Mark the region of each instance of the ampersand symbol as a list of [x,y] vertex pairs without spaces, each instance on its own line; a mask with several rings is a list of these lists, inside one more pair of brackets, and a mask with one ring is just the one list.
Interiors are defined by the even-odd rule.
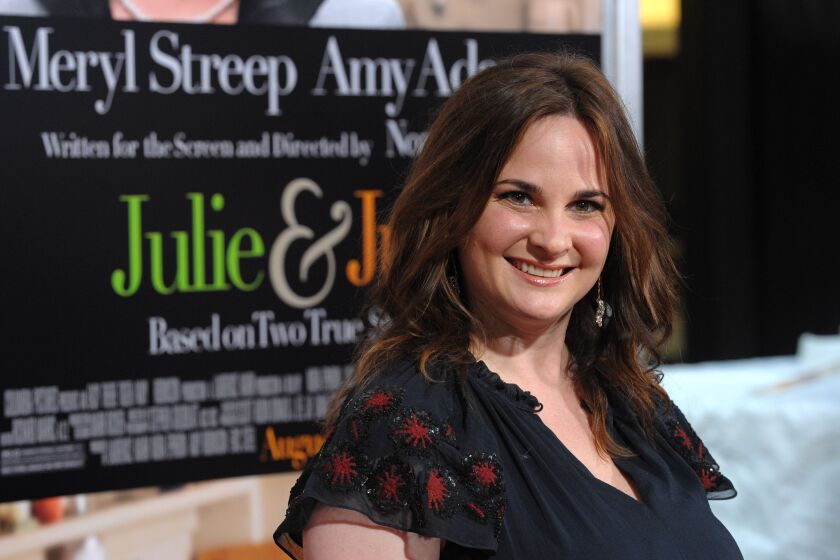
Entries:
[[302,239],[311,240],[315,237],[312,229],[299,223],[293,206],[300,192],[307,191],[319,198],[324,197],[321,188],[309,178],[297,178],[287,184],[281,197],[281,214],[288,227],[278,235],[272,246],[269,258],[269,275],[273,289],[284,303],[295,308],[307,308],[320,304],[330,292],[334,284],[336,271],[336,263],[333,248],[347,236],[352,224],[352,208],[344,201],[335,201],[330,208],[330,216],[334,222],[338,222],[338,226],[316,241],[305,251],[299,265],[299,281],[307,282],[311,266],[321,257],[327,258],[327,276],[321,288],[314,295],[306,297],[298,294],[289,285],[286,275],[286,256],[289,248],[294,241]]

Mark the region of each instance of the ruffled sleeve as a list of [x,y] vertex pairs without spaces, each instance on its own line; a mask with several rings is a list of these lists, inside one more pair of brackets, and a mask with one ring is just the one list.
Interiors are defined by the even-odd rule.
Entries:
[[275,542],[293,558],[302,559],[302,533],[317,503],[358,511],[379,525],[442,539],[466,548],[495,552],[506,503],[502,469],[493,447],[494,443],[477,414],[470,414],[454,378],[431,384],[423,379],[414,364],[400,364],[377,376],[366,389],[345,402],[337,424],[318,455],[310,461],[291,491],[286,517],[274,534]]
[[706,493],[707,498],[716,500],[733,498],[738,494],[731,481],[721,473],[718,464],[676,404],[670,401],[659,405],[655,423],[658,431],[668,443],[686,462],[696,474]]

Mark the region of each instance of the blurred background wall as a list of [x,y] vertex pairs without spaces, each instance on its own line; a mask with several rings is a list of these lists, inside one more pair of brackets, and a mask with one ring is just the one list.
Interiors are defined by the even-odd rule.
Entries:
[[837,231],[838,180],[836,170],[836,135],[840,125],[835,86],[840,45],[840,3],[829,0],[743,0],[732,2],[687,0],[679,5],[681,16],[648,28],[645,33],[644,89],[645,147],[654,177],[670,203],[673,220],[672,231],[681,248],[686,282],[684,318],[685,339],[671,359],[696,361],[792,354],[801,332],[837,333],[840,319],[840,293],[837,274],[840,263],[840,235]]

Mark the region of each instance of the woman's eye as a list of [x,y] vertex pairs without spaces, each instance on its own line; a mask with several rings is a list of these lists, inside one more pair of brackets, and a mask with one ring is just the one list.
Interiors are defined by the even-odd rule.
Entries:
[[507,200],[517,205],[528,205],[532,204],[531,196],[522,191],[510,191],[502,194],[499,198],[503,200]]
[[604,209],[603,205],[600,204],[592,200],[579,200],[575,202],[574,201],[573,206],[576,211],[583,213],[589,213],[597,211],[600,211]]

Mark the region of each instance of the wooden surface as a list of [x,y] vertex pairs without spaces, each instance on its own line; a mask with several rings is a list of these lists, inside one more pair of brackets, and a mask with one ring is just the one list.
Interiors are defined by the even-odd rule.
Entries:
[[249,477],[192,484],[157,496],[112,506],[99,511],[70,518],[54,524],[0,537],[0,560],[33,560],[45,558],[49,549],[78,543],[90,535],[98,536],[109,557],[124,560],[162,558],[169,560],[190,559],[194,551],[234,543],[257,543],[265,540],[261,483],[259,478]]

